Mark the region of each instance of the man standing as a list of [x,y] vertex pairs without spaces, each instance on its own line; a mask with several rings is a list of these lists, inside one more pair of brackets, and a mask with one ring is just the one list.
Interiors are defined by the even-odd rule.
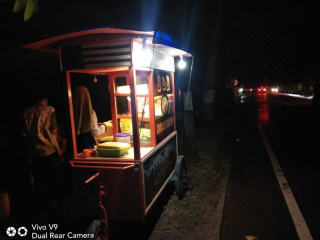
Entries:
[[53,107],[48,105],[48,100],[46,96],[39,96],[35,105],[22,112],[23,123],[22,136],[26,141],[28,152],[28,157],[31,162],[32,168],[32,174],[34,183],[36,203],[41,207],[47,205],[57,207],[61,199],[61,191],[63,171],[62,166],[62,162],[60,161],[58,140],[57,139],[57,124],[55,110]]

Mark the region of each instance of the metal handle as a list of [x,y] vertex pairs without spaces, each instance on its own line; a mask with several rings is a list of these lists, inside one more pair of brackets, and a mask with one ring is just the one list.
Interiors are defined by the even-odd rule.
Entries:
[[128,169],[134,167],[134,164],[129,165],[124,167],[105,167],[108,169],[123,170]]
[[85,182],[87,185],[89,183],[100,176],[100,172],[97,173],[89,178],[89,180],[88,178]]
[[103,164],[95,162],[78,162],[72,161],[71,164],[72,167],[89,168],[107,169],[116,170],[124,170],[129,169],[134,167],[135,165],[134,163],[128,164],[126,163],[121,165],[127,165],[125,166],[111,166],[114,165],[119,165],[119,163],[117,164]]

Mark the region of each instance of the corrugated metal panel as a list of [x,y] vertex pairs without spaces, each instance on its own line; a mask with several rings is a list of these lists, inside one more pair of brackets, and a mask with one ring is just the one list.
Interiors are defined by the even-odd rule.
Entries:
[[82,45],[82,51],[84,67],[85,69],[100,68],[104,67],[125,66],[131,66],[131,58],[132,60],[131,51],[131,43],[130,39],[125,41],[114,42],[95,44],[86,44]]
[[61,49],[61,56],[63,69],[67,70],[78,69],[92,69],[108,67],[128,66],[132,66],[131,40],[124,40],[126,41],[106,42],[102,43],[86,44],[79,46],[66,47]]

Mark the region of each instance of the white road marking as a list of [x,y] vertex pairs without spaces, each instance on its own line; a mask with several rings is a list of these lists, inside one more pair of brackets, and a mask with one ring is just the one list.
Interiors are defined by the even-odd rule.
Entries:
[[303,216],[296,201],[289,185],[286,179],[279,163],[263,130],[260,122],[258,122],[258,125],[261,136],[267,150],[270,159],[274,169],[276,176],[286,202],[293,221],[294,225],[299,237],[299,239],[304,240],[314,240],[311,234]]

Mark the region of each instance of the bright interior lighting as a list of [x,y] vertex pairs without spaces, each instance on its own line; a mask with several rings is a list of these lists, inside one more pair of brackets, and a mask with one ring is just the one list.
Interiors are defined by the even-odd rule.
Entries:
[[[140,95],[147,95],[148,93],[148,88],[147,84],[138,84],[140,85],[136,85],[136,93]],[[116,90],[118,93],[125,94],[130,94],[130,86],[128,85],[125,85],[121,86],[117,86]]]
[[129,94],[130,92],[130,86],[129,85],[126,85],[122,86],[117,86],[117,91],[118,93]]
[[153,56],[151,49],[147,48],[143,48],[142,50],[142,54],[140,56],[139,62],[144,63],[141,65],[150,65],[150,64],[152,60],[152,54]]
[[133,65],[146,67],[150,67],[152,63],[153,53],[153,49],[148,47],[146,44],[146,41],[142,40],[144,41],[140,44],[136,42],[133,42],[132,62],[133,64]]
[[182,56],[180,56],[180,62],[179,60],[178,66],[180,69],[184,69],[186,66],[186,62],[184,61]]
[[140,95],[147,95],[148,93],[148,85],[146,84],[138,84],[140,85],[136,85],[136,93]]

